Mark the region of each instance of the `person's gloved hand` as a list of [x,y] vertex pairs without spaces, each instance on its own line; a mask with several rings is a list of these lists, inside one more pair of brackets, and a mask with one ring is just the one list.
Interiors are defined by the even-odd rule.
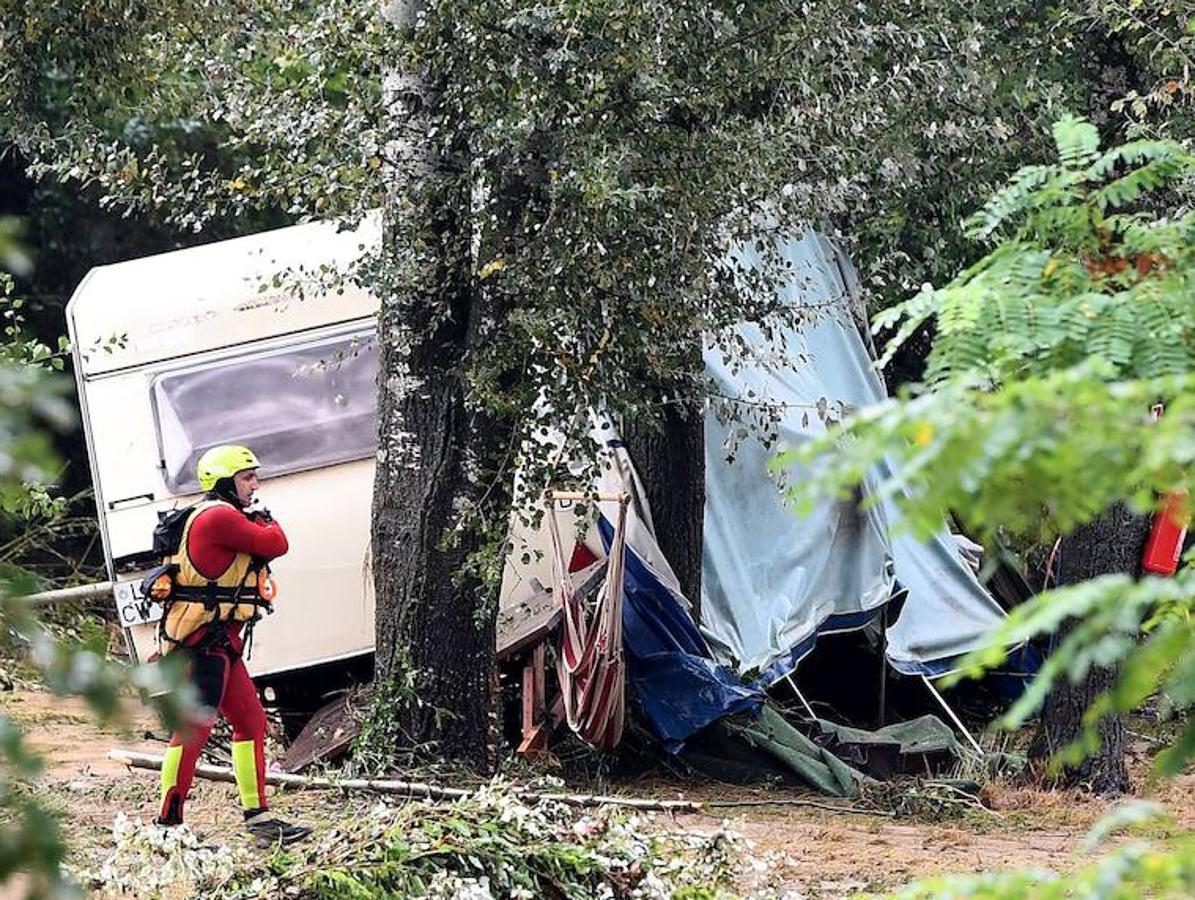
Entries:
[[273,522],[272,516],[259,497],[256,497],[245,510],[245,514],[253,521],[265,524],[269,524]]

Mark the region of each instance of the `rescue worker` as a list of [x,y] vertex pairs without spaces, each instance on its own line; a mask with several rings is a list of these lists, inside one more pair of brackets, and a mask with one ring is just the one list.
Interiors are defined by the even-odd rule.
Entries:
[[[307,836],[312,829],[287,822],[270,814],[265,792],[265,755],[266,715],[242,658],[245,626],[260,614],[256,598],[248,603],[222,602],[217,606],[199,601],[173,604],[167,612],[164,631],[174,644],[171,652],[187,654],[188,677],[199,693],[200,710],[194,721],[171,738],[161,772],[161,810],[154,822],[166,827],[182,824],[184,807],[198,759],[219,713],[233,726],[231,747],[234,773],[247,830],[263,845],[292,843]],[[188,517],[177,554],[177,583],[184,592],[211,591],[223,600],[248,596],[247,588],[257,593],[258,571],[265,575],[264,564],[288,552],[288,541],[280,525],[264,510],[251,510],[258,483],[259,462],[251,450],[240,445],[225,445],[206,450],[197,463],[199,485],[207,495]]]

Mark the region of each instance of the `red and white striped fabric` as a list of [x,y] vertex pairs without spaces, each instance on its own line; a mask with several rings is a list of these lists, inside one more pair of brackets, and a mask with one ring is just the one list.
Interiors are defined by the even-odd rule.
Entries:
[[628,497],[618,503],[618,512],[608,556],[605,580],[600,590],[596,606],[590,615],[577,597],[569,573],[556,515],[556,502],[548,502],[548,521],[553,553],[553,591],[562,607],[562,639],[557,668],[568,725],[583,741],[599,750],[608,751],[618,744],[623,733],[625,710],[625,663],[622,638],[622,612],[624,583],[625,541]]

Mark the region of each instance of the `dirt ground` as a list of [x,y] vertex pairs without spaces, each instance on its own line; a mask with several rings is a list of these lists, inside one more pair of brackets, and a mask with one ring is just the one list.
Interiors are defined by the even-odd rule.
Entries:
[[[718,809],[718,815],[658,816],[660,826],[707,832],[727,827],[745,836],[754,855],[773,859],[768,894],[829,898],[894,889],[916,877],[945,872],[972,872],[1015,865],[1065,869],[1080,860],[1077,849],[1091,824],[1110,808],[1110,803],[1069,791],[1043,791],[997,786],[989,790],[990,811],[974,809],[945,823],[830,812],[813,808],[789,806]],[[108,852],[110,826],[117,811],[148,820],[156,812],[157,772],[130,770],[106,756],[116,747],[161,753],[163,743],[143,737],[146,731],[162,732],[151,713],[133,704],[127,708],[123,723],[104,728],[97,726],[81,702],[27,689],[0,693],[0,707],[18,723],[47,764],[38,786],[42,798],[62,815],[74,865],[97,866]],[[239,839],[235,791],[232,785],[198,781],[188,807],[188,819],[206,841],[221,843]],[[707,800],[798,799],[825,800],[815,795],[776,789],[724,788],[689,781],[655,781],[621,786],[627,794]],[[1161,801],[1183,827],[1195,827],[1195,772],[1163,785],[1151,785],[1145,775],[1150,739],[1135,736],[1131,754],[1140,794]],[[274,793],[272,804],[285,817],[315,824],[317,831],[369,801],[306,792]]]

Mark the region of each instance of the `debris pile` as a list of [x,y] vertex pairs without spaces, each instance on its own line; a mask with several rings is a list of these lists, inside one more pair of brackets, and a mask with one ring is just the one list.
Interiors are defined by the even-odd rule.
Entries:
[[453,802],[383,802],[355,810],[343,809],[312,841],[262,856],[248,845],[208,847],[187,827],[167,831],[117,815],[112,827],[113,852],[95,871],[73,873],[79,882],[100,897],[131,895],[147,898],[204,896],[228,898],[421,896],[462,900],[556,896],[617,900],[667,900],[674,897],[735,898],[734,885],[766,883],[781,861],[760,855],[725,823],[709,835],[669,828],[669,817],[604,807],[585,811],[552,800],[529,802],[499,779],[467,798]]
[[112,825],[112,852],[95,870],[70,872],[76,881],[99,897],[120,897],[124,896],[178,898],[206,895],[223,896],[225,890],[234,884],[247,866],[254,864],[249,848],[204,845],[198,835],[187,825],[166,829],[117,812]]

